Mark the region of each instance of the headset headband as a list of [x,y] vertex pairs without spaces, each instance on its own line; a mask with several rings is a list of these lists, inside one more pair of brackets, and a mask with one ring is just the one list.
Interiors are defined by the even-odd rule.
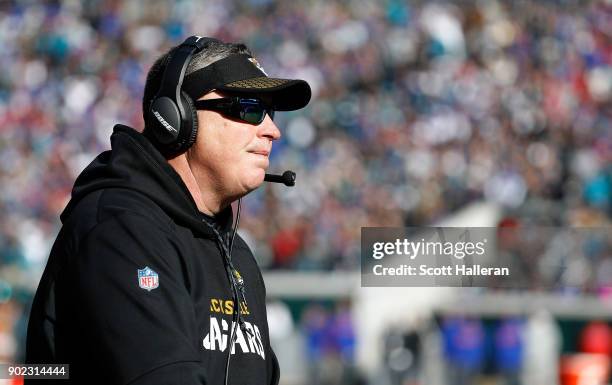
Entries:
[[165,68],[159,90],[152,101],[149,110],[149,121],[152,125],[153,136],[159,150],[167,155],[184,151],[194,143],[197,132],[197,117],[191,105],[191,98],[182,96],[182,85],[185,73],[192,56],[203,49],[206,44],[212,42],[218,42],[218,40],[194,35],[189,37],[174,50]]
[[[192,56],[196,53],[201,51],[208,42],[218,42],[217,39],[194,35],[187,38],[176,50],[171,57],[165,69],[160,89],[155,98],[164,96],[168,97],[175,101],[180,101],[180,94],[185,72]],[[181,113],[183,117],[183,111]]]

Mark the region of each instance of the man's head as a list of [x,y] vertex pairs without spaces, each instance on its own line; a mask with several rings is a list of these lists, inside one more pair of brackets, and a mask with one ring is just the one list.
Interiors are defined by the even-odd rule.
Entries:
[[[174,169],[182,162],[183,168],[188,167],[199,188],[211,189],[227,203],[253,190],[262,183],[273,141],[281,136],[269,113],[274,110],[292,110],[304,107],[310,99],[310,89],[306,81],[269,78],[247,47],[243,44],[225,43],[218,41],[207,41],[201,50],[193,55],[186,66],[183,81],[168,86],[166,70],[177,67],[172,55],[178,55],[176,47],[155,62],[148,74],[143,97],[143,114],[145,118],[145,134],[160,151],[165,154]],[[191,146],[185,146],[179,151],[170,150],[159,139],[159,132],[165,129],[172,130],[173,126],[167,127],[165,115],[155,114],[157,102],[164,93],[172,99],[178,88],[187,102],[182,105],[188,106],[197,131]]]

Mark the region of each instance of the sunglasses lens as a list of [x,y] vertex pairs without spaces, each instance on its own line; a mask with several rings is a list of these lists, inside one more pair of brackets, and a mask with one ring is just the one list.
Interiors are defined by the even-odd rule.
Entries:
[[246,122],[254,124],[261,123],[265,114],[265,112],[262,108],[252,107],[246,107],[241,110],[241,119],[246,121]]
[[264,121],[266,113],[272,119],[274,119],[274,110],[267,108],[265,104],[258,99],[234,97],[235,98],[228,98],[204,100],[200,100],[196,101],[196,108],[199,110],[211,110],[216,111],[234,119],[239,119],[248,123],[258,125]]
[[264,106],[258,100],[254,99],[242,99],[240,102],[241,107],[240,110],[240,118],[245,121],[252,124],[258,124],[262,122],[265,118],[266,110]]

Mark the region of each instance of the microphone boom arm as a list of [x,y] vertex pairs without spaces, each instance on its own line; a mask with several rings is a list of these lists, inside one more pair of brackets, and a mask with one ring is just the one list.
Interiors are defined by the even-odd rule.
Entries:
[[278,183],[282,183],[286,185],[287,186],[294,186],[295,184],[296,176],[295,172],[288,170],[281,175],[275,174],[267,174],[266,172],[265,176],[264,181],[269,182]]

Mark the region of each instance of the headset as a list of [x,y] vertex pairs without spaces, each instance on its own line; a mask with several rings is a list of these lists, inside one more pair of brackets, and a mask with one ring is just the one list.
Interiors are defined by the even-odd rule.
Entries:
[[153,136],[159,147],[160,151],[166,154],[178,154],[183,152],[193,145],[196,139],[198,127],[197,111],[192,98],[181,89],[187,67],[193,55],[199,52],[210,42],[221,42],[213,38],[194,35],[189,37],[174,50],[165,69],[159,90],[151,102],[148,114],[148,120]]

